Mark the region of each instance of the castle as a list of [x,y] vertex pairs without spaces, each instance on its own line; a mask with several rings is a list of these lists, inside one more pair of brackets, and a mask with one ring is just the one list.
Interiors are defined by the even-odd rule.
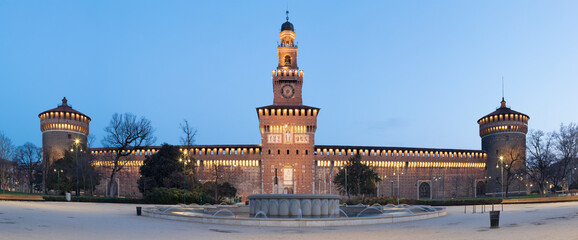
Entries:
[[[397,196],[410,199],[428,199],[462,197],[475,197],[499,194],[502,190],[502,168],[515,158],[522,159],[516,164],[524,164],[528,116],[510,109],[502,98],[501,106],[495,111],[479,119],[479,132],[482,142],[482,150],[472,150],[363,146],[315,145],[315,136],[319,108],[303,105],[302,100],[303,71],[297,65],[298,47],[295,41],[294,25],[287,20],[281,25],[280,42],[277,48],[278,66],[271,72],[274,95],[273,104],[256,108],[262,144],[236,145],[198,145],[182,150],[194,158],[196,162],[196,176],[202,181],[212,181],[213,169],[220,169],[221,175],[238,189],[238,195],[246,199],[247,195],[260,193],[309,194],[337,194],[338,190],[331,180],[354,154],[362,155],[362,163],[371,167],[382,179],[377,188],[377,196]],[[63,156],[65,151],[76,141],[85,147],[91,118],[73,109],[64,97],[61,106],[39,114],[43,139],[43,150],[45,167]],[[158,151],[159,147],[150,146],[146,149],[132,152],[126,166],[119,174],[115,183],[109,183],[107,177],[110,171],[107,167],[110,163],[105,156],[112,154],[109,148],[93,148],[88,150],[97,158],[92,164],[102,173],[103,178],[95,193],[102,195],[106,194],[108,184],[118,184],[118,196],[135,197],[141,196],[136,182],[140,176],[139,169],[145,157]],[[517,185],[519,192],[526,192],[523,179],[518,179]]]

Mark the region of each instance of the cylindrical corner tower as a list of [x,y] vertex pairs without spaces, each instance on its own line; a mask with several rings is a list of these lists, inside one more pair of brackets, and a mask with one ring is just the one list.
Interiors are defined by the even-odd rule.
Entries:
[[89,125],[91,118],[77,111],[67,104],[67,99],[63,97],[62,103],[56,108],[42,112],[38,115],[41,123],[43,158],[45,169],[51,165],[56,160],[64,157],[64,152],[70,149],[77,139],[81,149],[86,149],[87,141],[87,137],[89,133]]
[[482,142],[482,150],[487,153],[487,158],[485,175],[486,179],[486,190],[488,195],[501,196],[507,189],[509,193],[517,192],[525,192],[525,186],[523,183],[523,175],[518,171],[525,165],[526,155],[526,134],[528,130],[528,124],[529,116],[512,110],[506,106],[506,101],[502,99],[500,108],[478,120],[480,135]]

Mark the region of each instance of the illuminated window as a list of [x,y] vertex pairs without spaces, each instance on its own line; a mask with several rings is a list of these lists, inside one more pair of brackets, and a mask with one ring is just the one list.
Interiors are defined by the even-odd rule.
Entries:
[[291,65],[291,57],[288,55],[287,54],[284,58],[285,65],[288,66],[286,65]]

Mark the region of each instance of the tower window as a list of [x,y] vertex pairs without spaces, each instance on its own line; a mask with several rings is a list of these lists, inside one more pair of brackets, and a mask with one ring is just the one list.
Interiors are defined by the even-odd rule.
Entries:
[[271,150],[269,148],[268,152],[269,156],[271,154]]
[[305,153],[305,155],[308,155],[308,150],[306,150]]
[[291,154],[290,153],[290,150],[288,148],[287,150],[287,155]]
[[289,65],[291,65],[291,57],[288,55],[284,57],[284,61],[286,66]]
[[296,155],[300,154],[299,153],[299,150],[296,150]]
[[280,154],[280,150],[278,148],[278,154]]

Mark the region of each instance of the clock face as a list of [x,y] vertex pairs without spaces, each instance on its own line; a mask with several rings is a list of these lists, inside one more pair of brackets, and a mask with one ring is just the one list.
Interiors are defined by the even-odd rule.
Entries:
[[286,98],[290,98],[294,96],[295,91],[293,86],[289,84],[285,84],[281,89],[281,92],[282,96]]

